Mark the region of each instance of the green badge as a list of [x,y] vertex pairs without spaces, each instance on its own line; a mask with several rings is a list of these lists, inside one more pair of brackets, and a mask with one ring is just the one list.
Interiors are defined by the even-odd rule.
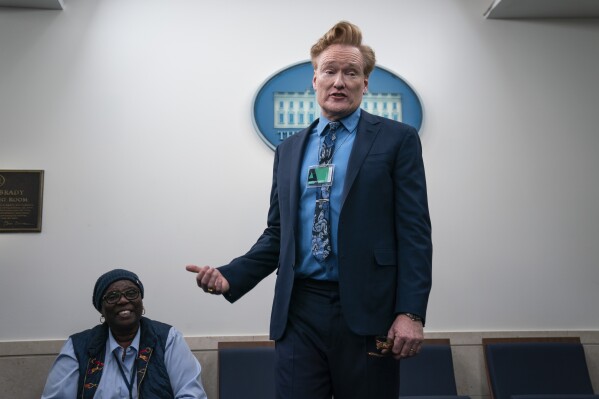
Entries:
[[314,187],[331,186],[333,182],[334,165],[330,164],[325,165],[321,165],[311,166],[308,171],[307,183],[307,187]]

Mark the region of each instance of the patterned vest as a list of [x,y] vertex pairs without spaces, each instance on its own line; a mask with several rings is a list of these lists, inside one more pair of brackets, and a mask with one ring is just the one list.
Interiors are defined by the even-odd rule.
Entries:
[[[142,317],[140,321],[140,341],[138,357],[135,361],[137,369],[137,390],[139,398],[159,398],[163,399],[174,398],[174,395],[164,361],[164,356],[167,337],[171,326],[166,324]],[[79,362],[79,368],[78,397],[84,399],[93,398],[101,379],[108,336],[108,325],[104,323],[91,329],[75,334],[71,336],[75,353]]]

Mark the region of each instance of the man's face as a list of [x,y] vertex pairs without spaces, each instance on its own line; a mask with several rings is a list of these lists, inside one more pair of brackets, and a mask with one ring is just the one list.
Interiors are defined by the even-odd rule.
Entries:
[[368,80],[363,71],[363,56],[357,47],[336,44],[328,47],[316,59],[316,67],[313,79],[313,86],[316,91],[317,100],[322,110],[322,114],[329,120],[338,120],[350,114],[360,106],[363,95],[368,86]]

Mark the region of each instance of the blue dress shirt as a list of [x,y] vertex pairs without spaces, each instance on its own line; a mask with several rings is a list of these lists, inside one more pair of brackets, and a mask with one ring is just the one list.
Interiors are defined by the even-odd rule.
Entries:
[[[207,398],[201,382],[201,366],[190,350],[181,333],[172,326],[167,337],[164,361],[174,393],[176,398],[192,398],[203,399]],[[95,394],[94,398],[111,399],[129,398],[129,391],[116,362],[119,361],[127,378],[131,377],[132,368],[139,349],[140,332],[139,329],[132,343],[126,350],[123,362],[123,348],[119,346],[110,332],[107,340],[104,367],[101,380]],[[41,399],[77,398],[79,371],[79,366],[70,337],[61,350],[50,372]],[[133,399],[138,398],[137,387],[137,376],[135,376],[133,391]]]
[[323,263],[319,263],[314,257],[311,250],[312,238],[312,229],[315,210],[316,194],[316,188],[307,188],[308,171],[311,166],[318,165],[318,153],[321,141],[321,134],[330,121],[321,115],[318,123],[309,135],[301,166],[300,179],[300,191],[301,195],[299,203],[298,218],[299,222],[297,243],[298,249],[298,262],[295,271],[296,278],[310,278],[319,280],[338,281],[337,237],[339,216],[341,205],[341,198],[349,159],[355,138],[361,110],[359,108],[348,116],[340,120],[342,126],[337,131],[333,157],[331,163],[334,164],[333,181],[330,193],[330,224],[332,253]]

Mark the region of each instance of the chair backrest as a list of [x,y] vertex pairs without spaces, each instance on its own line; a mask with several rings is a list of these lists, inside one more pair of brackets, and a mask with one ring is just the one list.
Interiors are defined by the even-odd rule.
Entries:
[[406,358],[400,361],[400,397],[411,396],[453,396],[457,395],[452,355],[449,339],[425,339],[420,352],[417,356]]
[[218,377],[219,399],[245,399],[250,398],[275,399],[275,385],[274,381],[275,363],[274,341],[252,341],[250,342],[218,342]]
[[565,337],[563,338],[495,338],[483,339],[483,345],[488,381],[492,399],[509,399],[513,395],[533,395],[537,394],[550,395],[593,395],[593,389],[590,379],[583,347],[578,337]]

